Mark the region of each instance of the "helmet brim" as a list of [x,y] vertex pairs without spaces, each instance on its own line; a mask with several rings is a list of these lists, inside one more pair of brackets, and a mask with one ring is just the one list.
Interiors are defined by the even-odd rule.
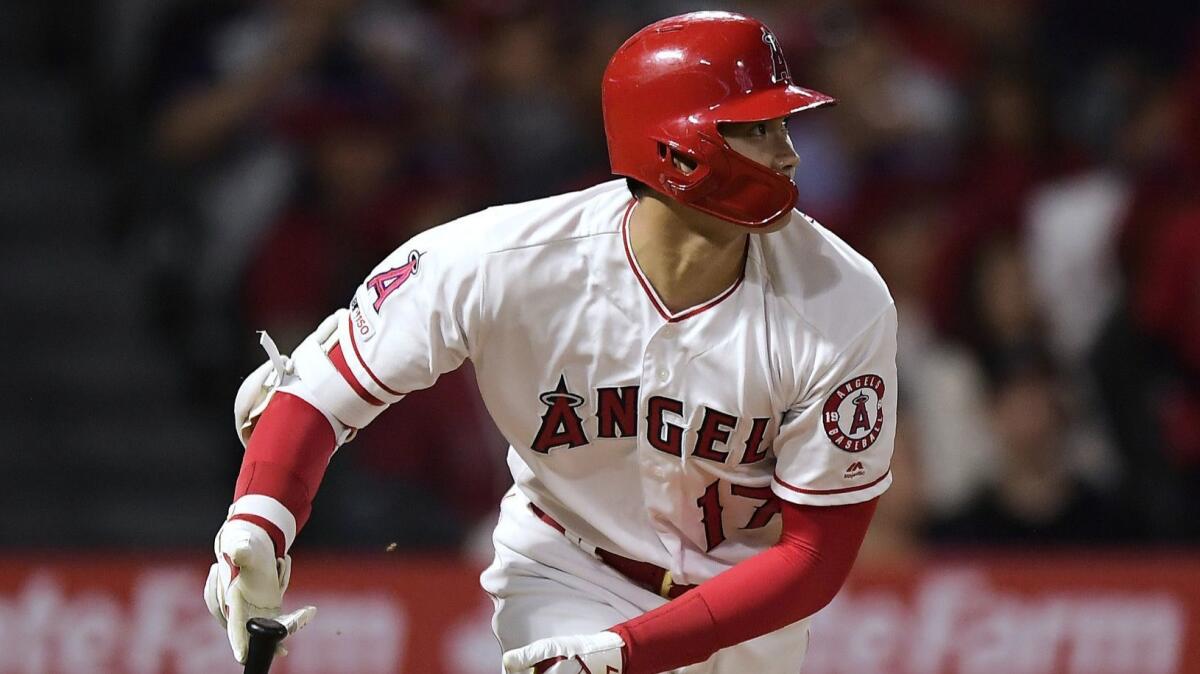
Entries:
[[818,107],[836,103],[836,99],[826,94],[794,85],[788,85],[751,93],[739,98],[725,102],[715,108],[711,113],[710,119],[715,122],[751,122],[768,120],[787,116]]

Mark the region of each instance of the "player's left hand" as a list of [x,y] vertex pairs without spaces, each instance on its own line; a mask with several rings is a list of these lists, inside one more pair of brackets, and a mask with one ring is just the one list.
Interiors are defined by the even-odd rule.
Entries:
[[607,631],[594,634],[544,638],[518,649],[510,650],[503,655],[503,664],[506,674],[581,674],[587,672],[594,674],[621,674],[624,670],[622,649],[625,645],[621,637],[612,632]]
[[[280,615],[283,595],[290,581],[291,556],[276,558],[272,541],[261,527],[243,520],[229,520],[219,529],[214,545],[217,561],[211,566],[204,593],[206,604],[210,612],[226,630],[235,659],[240,663],[245,663],[249,641],[246,625],[247,620],[253,617],[275,618]],[[286,650],[279,646],[276,654],[286,655]]]

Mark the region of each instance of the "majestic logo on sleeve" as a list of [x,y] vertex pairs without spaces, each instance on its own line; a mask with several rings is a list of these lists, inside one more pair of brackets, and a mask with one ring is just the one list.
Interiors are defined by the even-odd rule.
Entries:
[[541,453],[548,453],[551,449],[561,446],[576,447],[589,443],[583,427],[583,420],[575,410],[583,404],[584,398],[568,390],[564,375],[560,375],[557,387],[552,391],[541,393],[539,399],[547,408],[535,439],[530,448]]
[[423,254],[413,249],[408,256],[408,262],[404,265],[378,274],[366,282],[367,287],[376,293],[376,298],[373,303],[373,307],[377,313],[386,299],[406,282],[409,278],[417,273],[419,261]]
[[882,378],[874,374],[860,376],[837,387],[824,404],[822,418],[826,434],[834,445],[847,452],[856,453],[866,450],[877,440],[885,422],[883,403],[885,388]]

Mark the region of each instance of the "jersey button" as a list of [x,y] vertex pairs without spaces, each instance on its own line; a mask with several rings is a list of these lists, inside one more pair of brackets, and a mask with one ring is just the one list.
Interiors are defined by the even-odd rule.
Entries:
[[669,372],[665,369],[661,369],[657,372],[658,380],[661,382],[666,382],[669,377]]

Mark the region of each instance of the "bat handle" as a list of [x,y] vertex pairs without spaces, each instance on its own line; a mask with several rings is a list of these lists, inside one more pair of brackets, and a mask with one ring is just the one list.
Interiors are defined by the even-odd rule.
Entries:
[[267,674],[273,661],[277,644],[287,636],[287,630],[284,625],[273,619],[257,617],[248,620],[246,625],[249,636],[249,640],[244,674]]

